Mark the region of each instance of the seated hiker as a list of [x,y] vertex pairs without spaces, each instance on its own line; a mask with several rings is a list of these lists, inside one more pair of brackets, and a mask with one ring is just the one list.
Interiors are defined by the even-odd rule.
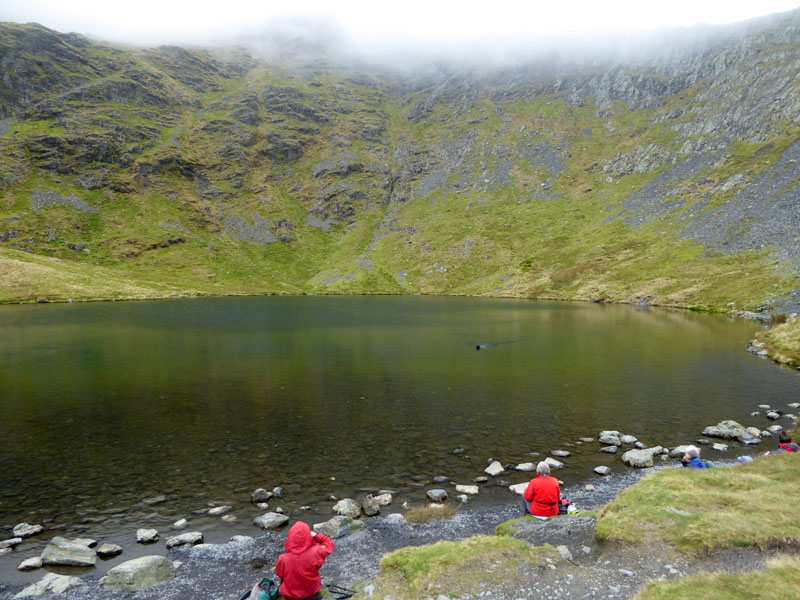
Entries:
[[317,532],[312,532],[307,524],[303,522],[297,522],[290,529],[285,545],[286,552],[280,556],[276,565],[276,573],[283,581],[280,590],[281,596],[288,600],[309,600],[321,598],[320,591],[322,586],[319,570],[323,565],[327,556],[333,552],[335,544],[329,537]]
[[684,467],[695,469],[707,469],[708,465],[699,458],[700,450],[695,446],[691,445],[686,448],[682,461],[683,468]]
[[523,498],[523,502],[528,513],[540,518],[547,518],[559,515],[560,491],[558,480],[550,476],[550,466],[544,461],[538,463],[537,468],[537,477],[531,480],[524,493]]
[[800,451],[800,446],[796,443],[792,442],[792,437],[790,433],[784,430],[781,430],[778,435],[779,449],[783,450],[787,452],[794,453]]

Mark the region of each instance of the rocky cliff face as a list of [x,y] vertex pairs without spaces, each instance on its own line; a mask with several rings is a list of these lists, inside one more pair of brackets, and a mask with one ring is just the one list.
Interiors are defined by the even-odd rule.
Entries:
[[[0,25],[0,148],[0,253],[22,263],[43,256],[74,267],[69,277],[91,279],[94,268],[152,284],[153,296],[184,289],[202,293],[277,292],[390,292],[459,293],[633,301],[765,309],[792,296],[800,266],[798,155],[800,151],[800,10],[693,36],[673,35],[622,55],[547,56],[500,68],[448,65],[418,73],[352,66],[316,51],[286,52],[287,60],[271,62],[243,49],[120,49],[34,26]],[[67,288],[6,289],[1,297],[71,297]]]

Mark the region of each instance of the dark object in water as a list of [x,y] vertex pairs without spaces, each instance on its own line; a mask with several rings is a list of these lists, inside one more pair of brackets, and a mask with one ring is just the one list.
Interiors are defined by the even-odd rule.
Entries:
[[475,347],[477,351],[478,351],[482,349],[485,349],[489,347],[489,344],[479,344]]

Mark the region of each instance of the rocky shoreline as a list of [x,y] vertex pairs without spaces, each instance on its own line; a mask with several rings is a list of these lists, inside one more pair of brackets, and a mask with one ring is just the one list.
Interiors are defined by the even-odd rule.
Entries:
[[[135,592],[134,598],[183,598],[190,589],[209,598],[239,598],[241,588],[275,562],[282,549],[283,533],[276,531],[291,519],[279,508],[256,517],[252,524],[268,531],[260,536],[234,535],[224,543],[207,543],[202,531],[179,532],[188,525],[185,519],[176,520],[169,529],[164,547],[152,545],[160,539],[159,530],[137,530],[137,548],[107,572],[93,569],[97,561],[120,556],[123,547],[86,538],[68,539],[58,536],[52,539],[39,557],[30,557],[18,564],[19,571],[35,571],[46,566],[52,571],[33,584],[16,581],[0,583],[0,592],[10,598],[22,598],[57,591],[64,599],[119,598],[142,585],[133,581],[125,569],[144,565],[160,573],[149,586],[161,581],[161,585]],[[335,538],[340,549],[324,571],[337,585],[350,586],[377,576],[380,556],[398,548],[493,533],[497,524],[522,515],[518,502],[459,510],[453,519],[415,526],[396,513],[381,517],[380,510],[392,503],[392,490],[378,490],[362,496],[360,500],[331,498],[333,517],[324,522],[310,522],[317,529]],[[615,472],[613,477],[600,477],[592,483],[564,487],[564,495],[584,511],[596,509],[612,500],[621,490],[639,480],[643,474],[665,466],[682,455],[685,447],[646,446],[634,436],[607,429],[596,438],[581,438],[575,443],[551,451],[544,459],[556,475],[575,445],[599,443],[598,452],[616,454],[623,447],[630,448],[620,454],[622,463],[636,469]],[[764,417],[775,423],[767,428],[746,427],[730,419],[705,428],[697,443],[727,452],[728,444],[712,443],[708,438],[736,441],[743,448],[755,446],[784,428],[776,420],[788,419],[794,429],[798,416],[761,404],[751,417]],[[481,485],[494,481],[519,495],[528,483],[510,485],[500,478],[512,472],[534,472],[536,463],[504,464],[491,458],[484,475],[476,477],[472,485],[456,484],[446,477],[434,478],[425,493],[430,504],[440,505],[449,501],[447,490],[432,484],[454,484],[458,508],[466,506],[470,496],[479,493]],[[579,550],[587,555],[593,553],[593,520],[569,518],[542,529],[525,532],[533,541],[561,546],[579,540]],[[12,549],[45,532],[41,525],[21,523],[12,529],[13,538],[0,542],[0,553],[12,554]],[[266,501],[283,497],[282,487],[268,491],[260,487],[251,494],[251,504],[263,510],[270,508]],[[231,505],[217,505],[205,512],[234,522]],[[603,465],[594,469],[599,476],[611,473],[611,468]],[[145,501],[157,505],[163,498],[150,498]],[[800,403],[790,403],[787,407],[800,410]],[[625,584],[636,580],[623,574]],[[735,464],[731,459],[716,464]],[[411,508],[406,501],[401,508]]]

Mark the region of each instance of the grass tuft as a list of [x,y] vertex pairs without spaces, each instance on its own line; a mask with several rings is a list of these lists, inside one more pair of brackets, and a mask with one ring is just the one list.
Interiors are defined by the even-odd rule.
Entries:
[[427,505],[429,506],[413,508],[409,510],[405,517],[408,522],[416,524],[422,524],[444,519],[451,519],[458,513],[457,509],[449,505]]

